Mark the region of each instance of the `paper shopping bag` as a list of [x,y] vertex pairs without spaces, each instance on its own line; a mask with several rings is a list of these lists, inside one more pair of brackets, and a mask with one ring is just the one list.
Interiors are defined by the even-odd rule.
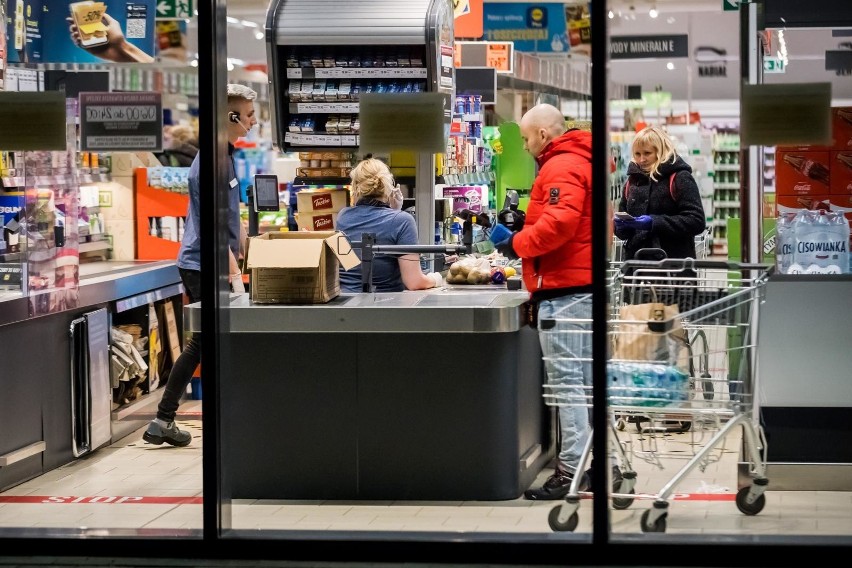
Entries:
[[[677,358],[678,347],[684,343],[685,335],[679,320],[675,318],[680,314],[677,304],[667,305],[660,302],[649,303],[624,305],[619,310],[619,322],[614,336],[613,359],[637,361],[670,361]],[[666,322],[671,321],[671,326],[649,326],[647,322]]]

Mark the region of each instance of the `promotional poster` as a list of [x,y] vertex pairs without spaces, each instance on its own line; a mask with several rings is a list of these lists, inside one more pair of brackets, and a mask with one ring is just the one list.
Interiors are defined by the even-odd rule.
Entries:
[[5,0],[7,12],[7,49],[10,62],[77,63],[154,63],[156,29],[154,19],[157,0],[113,0],[68,2],[55,0]]
[[565,8],[564,4],[550,3],[485,3],[484,8],[484,34],[482,39],[489,41],[513,41],[515,51],[551,53],[565,53],[570,51],[571,45],[567,30]]

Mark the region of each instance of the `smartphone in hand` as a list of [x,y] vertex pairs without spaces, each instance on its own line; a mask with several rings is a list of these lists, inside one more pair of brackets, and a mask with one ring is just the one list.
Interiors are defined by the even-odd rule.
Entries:
[[108,42],[107,31],[107,27],[103,24],[102,19],[105,9],[105,4],[102,2],[84,1],[70,4],[70,9],[80,37],[80,42],[82,46],[88,48],[106,44]]
[[625,212],[615,212],[615,217],[621,220],[634,220],[633,216]]

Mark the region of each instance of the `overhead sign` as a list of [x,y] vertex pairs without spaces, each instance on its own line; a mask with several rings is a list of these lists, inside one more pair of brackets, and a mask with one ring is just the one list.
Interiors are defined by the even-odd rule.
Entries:
[[454,12],[454,34],[455,38],[478,39],[482,37],[483,33],[483,6],[484,0],[453,0]]
[[610,59],[683,58],[688,57],[688,35],[653,35],[631,36],[611,36],[610,41]]
[[514,41],[514,49],[518,51],[533,52],[564,53],[570,51],[570,41],[568,35],[564,3],[498,3],[490,2],[484,4],[484,32],[483,39],[491,41]]
[[723,0],[723,11],[738,11],[739,9],[740,0]]
[[190,18],[194,16],[193,4],[193,0],[156,0],[156,19],[181,19]]
[[160,151],[162,147],[162,107],[161,92],[118,92],[112,93],[90,92],[80,94],[80,128],[81,151]]
[[764,73],[785,73],[786,69],[783,60],[777,57],[764,57],[763,62],[763,67]]

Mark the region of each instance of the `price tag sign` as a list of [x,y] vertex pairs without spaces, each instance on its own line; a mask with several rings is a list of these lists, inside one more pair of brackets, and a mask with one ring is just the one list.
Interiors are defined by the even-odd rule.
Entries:
[[288,68],[286,73],[288,79],[301,79],[302,77],[302,69],[300,68]]
[[120,93],[86,92],[79,94],[80,106],[81,151],[151,151],[156,152],[162,150],[162,107],[161,92],[124,92]]
[[489,42],[486,47],[486,66],[494,68],[499,72],[512,72],[512,48],[513,44],[510,42]]

